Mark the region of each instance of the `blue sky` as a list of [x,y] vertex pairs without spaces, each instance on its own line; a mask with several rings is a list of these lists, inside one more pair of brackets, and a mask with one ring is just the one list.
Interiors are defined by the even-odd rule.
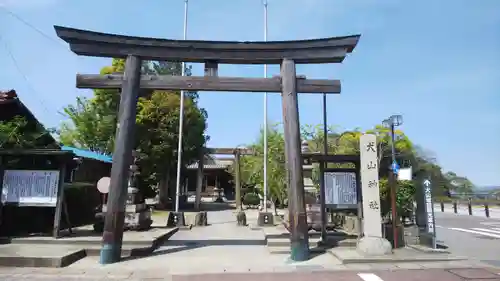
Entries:
[[[268,40],[287,40],[362,34],[358,48],[340,65],[310,65],[298,67],[298,73],[313,78],[329,78],[342,79],[343,94],[328,97],[328,122],[346,129],[358,127],[370,128],[391,114],[403,114],[405,124],[401,127],[414,142],[433,152],[444,169],[467,176],[478,185],[500,185],[500,0],[423,0],[417,1],[385,0],[268,0],[269,17]],[[110,63],[109,59],[77,57],[54,35],[53,24],[112,33],[182,39],[183,0],[153,0],[135,1],[113,0],[0,0],[0,4],[37,28],[52,39],[46,38],[0,8],[0,63],[0,89],[16,89],[23,100],[46,126],[58,126],[64,118],[58,112],[64,106],[73,102],[78,95],[91,95],[90,91],[76,90],[75,85],[75,73],[97,73],[101,67]],[[263,8],[261,0],[189,0],[188,39],[212,40],[263,40]],[[252,142],[257,136],[263,120],[263,94],[241,93],[208,93],[200,93],[200,103],[208,112],[210,146],[229,147]],[[320,96],[304,95],[300,97],[300,118],[302,124],[318,124],[322,121]],[[220,67],[219,75],[258,77],[263,75],[263,66],[237,66],[225,65]],[[269,95],[269,122],[281,122],[280,96]],[[5,41],[14,55],[23,75],[16,67],[4,46]],[[194,75],[201,75],[203,66],[194,64]],[[278,74],[278,67],[270,66],[269,75]]]

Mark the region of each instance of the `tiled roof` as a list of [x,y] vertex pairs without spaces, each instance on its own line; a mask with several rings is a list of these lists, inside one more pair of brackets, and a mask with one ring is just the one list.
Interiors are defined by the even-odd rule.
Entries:
[[[225,169],[232,165],[233,161],[230,159],[218,159],[212,156],[208,155],[206,156],[205,156],[203,168],[208,170],[211,169],[213,170],[218,169]],[[198,162],[196,162],[186,167],[189,169],[198,169]]]
[[[47,130],[39,121],[29,109],[20,99],[15,90],[3,91],[0,90],[0,121],[8,121],[12,119],[17,116],[24,117],[28,123],[26,129],[30,131],[37,132],[43,132]],[[41,138],[40,138],[36,145],[39,148],[60,148],[58,143],[50,134],[46,134]]]

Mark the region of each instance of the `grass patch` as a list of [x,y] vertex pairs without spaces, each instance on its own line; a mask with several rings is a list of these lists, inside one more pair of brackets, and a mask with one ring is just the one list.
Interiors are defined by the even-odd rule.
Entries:
[[164,210],[152,210],[152,215],[151,213],[152,218],[157,219],[162,219],[162,218],[166,220],[168,218],[170,211]]

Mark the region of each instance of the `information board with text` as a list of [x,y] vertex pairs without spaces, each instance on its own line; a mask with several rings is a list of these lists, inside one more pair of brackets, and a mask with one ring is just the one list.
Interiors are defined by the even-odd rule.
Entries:
[[325,201],[326,205],[330,208],[341,209],[353,209],[357,208],[357,187],[356,172],[324,172],[325,182]]
[[13,203],[23,205],[46,206],[51,206],[55,207],[57,203],[58,188],[59,182],[59,171],[47,170],[5,170],[3,180],[1,199],[3,204]]

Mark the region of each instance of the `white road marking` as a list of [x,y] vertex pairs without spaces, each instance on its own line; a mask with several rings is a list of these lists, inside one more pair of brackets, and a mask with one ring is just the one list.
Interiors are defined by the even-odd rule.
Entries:
[[357,275],[362,279],[365,281],[385,281],[382,279],[378,276],[374,274],[370,273],[358,273]]
[[467,229],[459,228],[451,228],[449,229],[459,231],[466,232],[476,234],[482,235],[495,238],[499,238],[500,240],[500,235],[484,232]]
[[486,232],[497,234],[500,234],[500,231],[496,230],[493,230],[481,228],[471,228],[474,230]]

